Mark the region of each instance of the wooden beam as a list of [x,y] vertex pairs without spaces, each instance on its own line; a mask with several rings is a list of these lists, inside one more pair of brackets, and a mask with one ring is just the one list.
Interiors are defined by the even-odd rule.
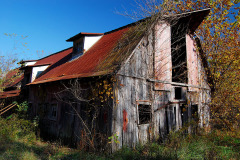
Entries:
[[187,84],[174,82],[164,81],[160,80],[148,79],[147,80],[151,82],[161,83],[175,85],[175,86],[190,87],[202,89],[211,90],[209,89],[204,87],[198,86]]
[[166,107],[171,104],[176,104],[187,103],[187,101],[182,101],[170,102],[169,100],[169,102],[162,106],[163,107],[158,108],[155,110],[153,111],[156,112]]
[[[4,113],[9,110],[15,106],[17,105],[15,104],[13,105],[2,112],[1,111],[0,116]],[[10,105],[9,104],[9,106],[10,106]]]

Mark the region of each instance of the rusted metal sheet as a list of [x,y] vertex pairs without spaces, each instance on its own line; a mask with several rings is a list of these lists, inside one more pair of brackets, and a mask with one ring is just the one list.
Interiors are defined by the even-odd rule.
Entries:
[[33,65],[31,65],[31,67],[43,65],[50,64],[54,64],[63,58],[72,53],[73,49],[71,46],[70,48],[68,48],[64,50],[58,52],[50,55],[41,59],[40,59]]
[[16,97],[20,95],[21,90],[11,90],[13,91],[8,91],[0,92],[0,98],[7,98],[12,97]]
[[[115,67],[116,62],[121,55],[114,55],[114,57],[108,57],[118,42],[129,29],[129,27],[125,27],[114,32],[107,34],[106,34],[93,46],[82,56],[75,60],[69,62],[67,61],[71,58],[65,60],[65,61],[60,64],[57,65],[53,68],[35,80],[35,84],[37,83],[41,83],[58,80],[58,78],[64,79],[65,76],[69,76],[72,78],[82,77],[86,77],[94,75],[95,72],[99,72],[101,71],[104,75],[112,71],[113,67]],[[116,53],[119,54],[123,54],[121,53]]]

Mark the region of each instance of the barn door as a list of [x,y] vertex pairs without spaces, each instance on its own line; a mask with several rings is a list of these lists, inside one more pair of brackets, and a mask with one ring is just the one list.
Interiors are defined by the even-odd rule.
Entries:
[[137,113],[138,121],[137,119],[138,127],[138,135],[139,141],[142,145],[143,144],[150,140],[151,132],[150,123],[151,125],[152,119],[152,107],[151,103],[141,103],[137,105]]

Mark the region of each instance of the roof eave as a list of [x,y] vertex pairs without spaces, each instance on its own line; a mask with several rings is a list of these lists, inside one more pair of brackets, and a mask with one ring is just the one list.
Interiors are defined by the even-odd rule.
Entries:
[[66,40],[67,42],[71,42],[77,39],[78,39],[83,36],[100,36],[104,34],[102,33],[92,33],[80,32],[80,33]]

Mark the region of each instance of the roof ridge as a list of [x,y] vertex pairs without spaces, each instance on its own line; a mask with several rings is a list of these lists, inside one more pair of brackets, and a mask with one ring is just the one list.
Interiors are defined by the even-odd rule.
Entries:
[[49,57],[53,55],[57,54],[61,52],[63,52],[69,49],[73,48],[73,46],[68,48],[67,48],[57,52],[51,54],[47,56],[37,60],[37,62],[41,60]]
[[[109,34],[111,33],[122,29],[128,27],[135,25],[138,23],[142,22],[150,18],[152,16],[144,18],[132,23],[130,23],[121,27],[114,29],[110,31],[104,33],[105,36],[105,34]],[[187,15],[193,13],[204,11],[210,10],[210,8],[203,8],[205,9],[201,9],[187,12],[180,13],[171,15],[163,15],[165,18],[173,16]]]

